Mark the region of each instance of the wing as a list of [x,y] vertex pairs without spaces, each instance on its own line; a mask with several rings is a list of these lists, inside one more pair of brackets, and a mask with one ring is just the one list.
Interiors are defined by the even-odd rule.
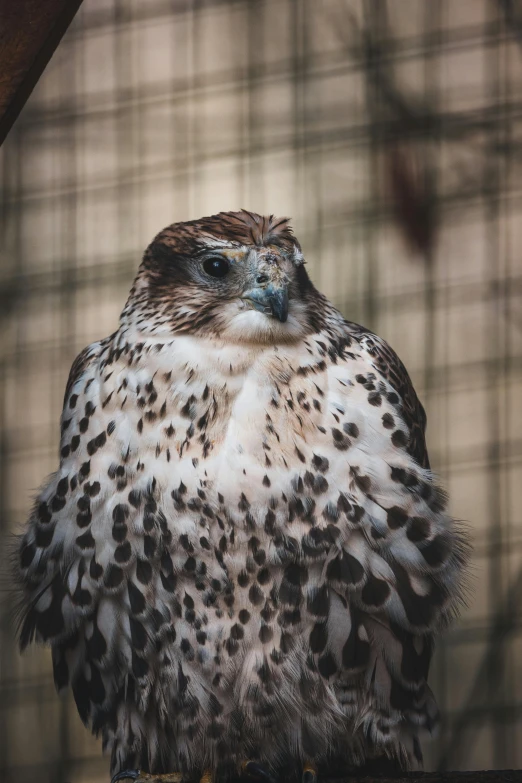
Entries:
[[[172,536],[159,500],[160,495],[155,476],[145,469],[148,452],[154,454],[163,428],[161,410],[167,401],[156,392],[151,367],[129,372],[136,347],[125,344],[119,347],[111,337],[84,350],[73,364],[68,382],[61,421],[60,466],[40,492],[19,547],[19,579],[23,593],[19,638],[22,649],[33,640],[51,645],[55,684],[60,689],[71,686],[81,719],[112,746],[113,768],[141,765],[133,738],[152,697],[159,660],[169,680],[178,682],[179,671],[169,664],[165,649],[175,635],[174,624],[183,615],[176,591],[177,573],[194,568],[188,536],[179,536],[185,545],[170,554]],[[186,508],[182,495],[186,490],[181,483],[174,508]],[[121,733],[115,737],[117,713],[126,715]],[[151,435],[142,422],[157,422],[160,430]],[[151,754],[164,752],[153,739],[148,746]],[[186,598],[185,616],[191,611]]]
[[425,439],[425,433],[427,421],[425,411],[419,400],[405,366],[392,348],[382,339],[364,328],[354,324],[350,324],[350,330],[371,359],[371,363],[381,378],[386,380],[398,396],[397,405],[401,416],[408,428],[409,434],[406,449],[420,466],[430,469]]
[[83,349],[73,362],[69,373],[64,396],[63,407],[65,410],[70,398],[72,388],[80,382],[84,374],[93,363],[99,355],[102,344],[98,342],[90,345]]
[[[68,380],[61,421],[60,466],[40,492],[19,547],[19,581],[23,592],[19,637],[22,650],[33,640],[51,645],[55,685],[59,690],[71,685],[81,719],[107,740],[107,727],[114,724],[119,695],[129,673],[146,677],[148,665],[136,651],[143,648],[146,638],[143,625],[136,618],[145,608],[145,597],[130,579],[130,573],[149,583],[153,571],[147,563],[141,568],[132,551],[126,525],[132,506],[117,501],[128,496],[126,459],[129,428],[121,412],[125,405],[127,392],[118,361],[118,352],[110,337],[86,348],[73,363]],[[151,505],[149,517],[155,527],[154,510]],[[122,432],[115,432],[119,414]],[[137,505],[143,503],[136,492]]]
[[[84,513],[81,508],[69,508],[71,500],[82,483],[80,462],[75,470],[64,469],[64,465],[73,466],[78,449],[80,438],[74,431],[79,429],[85,410],[78,402],[83,395],[83,382],[87,375],[94,377],[97,360],[104,343],[99,342],[90,345],[83,350],[74,361],[68,377],[61,420],[60,469],[52,475],[39,494],[28,522],[27,531],[19,543],[19,577],[24,595],[21,604],[20,645],[23,650],[35,637],[40,641],[50,641],[65,634],[64,601],[67,591],[66,574],[71,568],[70,544],[67,540],[67,531],[77,516]],[[69,595],[71,606],[75,603],[73,597]]]
[[427,683],[433,635],[454,613],[462,595],[462,569],[466,556],[465,540],[446,510],[446,496],[429,469],[424,433],[427,420],[404,365],[384,341],[356,324],[345,323],[345,343],[327,368],[328,412],[316,450],[328,467],[329,497],[322,514],[328,523],[326,530],[334,545],[328,545],[325,566],[319,581],[311,587],[307,606],[317,613],[309,642],[319,671],[334,687],[341,709],[356,722],[356,733],[366,750],[373,744],[375,754],[395,756],[406,768],[420,764],[421,757],[417,734],[420,728],[432,729],[438,712]]

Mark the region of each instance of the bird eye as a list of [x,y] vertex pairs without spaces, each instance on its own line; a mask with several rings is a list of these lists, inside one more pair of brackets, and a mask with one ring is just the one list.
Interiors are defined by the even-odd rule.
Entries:
[[228,274],[230,267],[229,263],[223,258],[210,258],[204,261],[203,266],[206,273],[213,277],[218,278],[222,278]]

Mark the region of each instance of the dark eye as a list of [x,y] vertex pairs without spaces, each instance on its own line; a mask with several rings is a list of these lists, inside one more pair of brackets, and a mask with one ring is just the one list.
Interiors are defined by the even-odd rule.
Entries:
[[213,277],[218,278],[222,278],[228,274],[230,268],[229,264],[225,259],[221,258],[211,258],[204,261],[203,266],[206,273]]

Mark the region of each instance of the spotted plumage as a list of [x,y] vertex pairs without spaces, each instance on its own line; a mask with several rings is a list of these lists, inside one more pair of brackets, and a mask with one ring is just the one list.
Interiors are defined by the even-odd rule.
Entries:
[[446,511],[446,496],[431,473],[424,438],[425,416],[404,366],[381,338],[342,317],[309,281],[299,245],[287,222],[241,211],[169,226],[148,247],[116,333],[84,350],[73,364],[64,400],[59,468],[40,493],[19,547],[19,571],[23,589],[22,648],[34,639],[51,645],[56,685],[72,688],[80,716],[110,751],[112,773],[134,766],[154,772],[237,771],[245,759],[255,759],[276,773],[310,763],[319,767],[341,762],[355,767],[384,756],[409,769],[421,765],[419,733],[432,728],[438,716],[427,678],[434,634],[454,615],[460,597],[466,543]]

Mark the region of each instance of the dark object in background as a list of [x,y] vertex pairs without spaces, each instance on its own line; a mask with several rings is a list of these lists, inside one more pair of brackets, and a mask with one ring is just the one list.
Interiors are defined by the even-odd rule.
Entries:
[[427,181],[427,172],[421,160],[417,147],[412,144],[405,146],[398,144],[391,144],[385,154],[385,173],[397,225],[411,250],[421,253],[427,261],[432,255],[436,239],[436,225],[435,202],[431,196]]
[[81,4],[82,0],[0,0],[0,145],[5,138],[37,82]]

